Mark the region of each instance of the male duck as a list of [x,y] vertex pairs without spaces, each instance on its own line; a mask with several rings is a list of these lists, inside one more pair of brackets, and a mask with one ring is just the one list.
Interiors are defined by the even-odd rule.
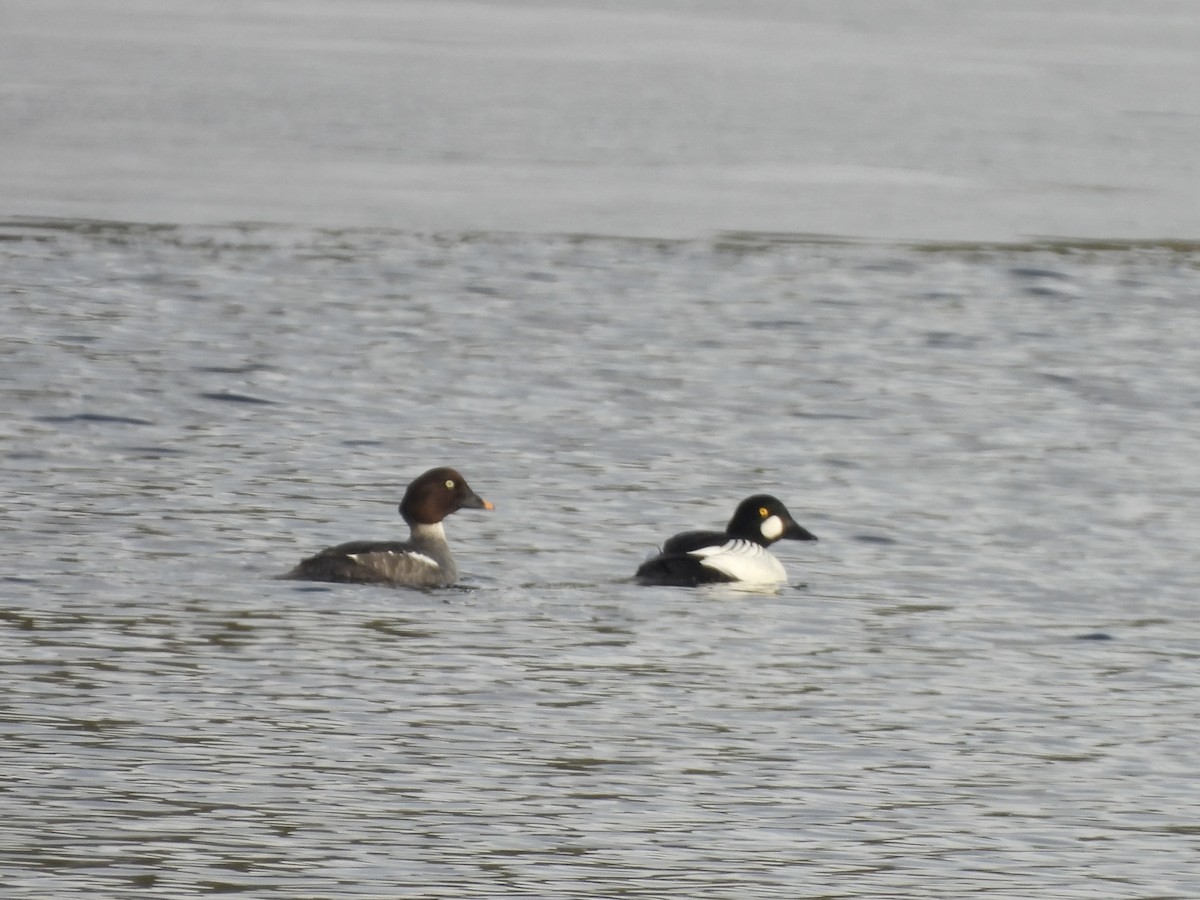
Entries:
[[817,537],[795,522],[782,502],[770,495],[759,494],[747,498],[739,504],[725,532],[707,531],[691,531],[677,534],[666,541],[657,555],[643,563],[637,570],[635,578],[642,584],[659,585],[694,586],[707,583],[738,582],[761,584],[777,584],[787,581],[786,571],[778,559],[767,550],[768,546],[781,539],[817,541]]

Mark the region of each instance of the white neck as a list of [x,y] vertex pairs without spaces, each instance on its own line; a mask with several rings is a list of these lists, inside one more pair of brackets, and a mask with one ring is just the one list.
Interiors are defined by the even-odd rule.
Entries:
[[410,524],[410,530],[411,536],[414,541],[425,542],[436,542],[445,543],[446,539],[442,521],[432,524],[414,523]]

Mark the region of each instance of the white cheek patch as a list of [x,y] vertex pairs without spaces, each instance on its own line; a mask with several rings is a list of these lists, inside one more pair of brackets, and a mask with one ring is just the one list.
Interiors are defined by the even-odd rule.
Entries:
[[771,541],[779,539],[784,530],[784,526],[778,515],[772,515],[761,522],[760,531],[764,538]]

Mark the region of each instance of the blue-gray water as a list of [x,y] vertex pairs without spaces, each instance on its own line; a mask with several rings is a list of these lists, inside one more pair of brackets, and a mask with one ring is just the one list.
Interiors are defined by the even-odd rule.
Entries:
[[[1200,638],[1195,627],[1200,466],[1199,13],[1192,2],[883,3],[506,3],[10,0],[0,22],[0,892],[17,900],[229,893],[248,897],[1151,898],[1200,896]],[[275,581],[301,557],[342,539],[404,536],[394,507],[408,479],[436,463],[457,465],[496,511],[462,511],[447,522],[465,585],[434,593]],[[720,526],[743,495],[776,492],[820,542],[779,546],[791,583],[774,594],[636,587],[625,579],[673,531]]]
[[[1195,256],[1159,250],[932,252],[901,247],[482,236],[438,239],[371,231],[91,228],[9,223],[4,229],[4,517],[2,604],[5,896],[26,898],[226,891],[257,897],[333,896],[564,897],[1196,896],[1200,891],[1196,748],[1200,739],[1195,602],[1200,310]],[[407,479],[435,462],[457,464],[497,511],[457,513],[447,524],[468,589],[431,593],[272,581],[301,556],[340,539],[401,534],[394,505]],[[720,525],[743,494],[776,491],[821,542],[780,546],[793,583],[774,595],[638,587],[623,581],[658,540],[680,528]]]
[[743,230],[937,240],[1006,240],[1040,236],[1143,239],[1200,238],[1200,6],[1192,0],[906,0],[637,0],[306,0],[199,3],[187,0],[7,0],[0,12],[0,215],[45,215],[175,223],[274,222],[448,231],[504,230],[684,238]]

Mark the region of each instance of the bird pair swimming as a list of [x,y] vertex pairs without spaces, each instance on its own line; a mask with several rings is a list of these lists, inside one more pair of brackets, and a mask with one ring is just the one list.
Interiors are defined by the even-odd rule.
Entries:
[[[443,519],[461,508],[494,509],[492,504],[478,496],[455,469],[440,466],[421,475],[409,485],[398,509],[411,531],[407,542],[349,542],[329,548],[299,563],[285,578],[329,582],[367,583],[420,587],[447,586],[457,581],[457,570],[444,534]],[[783,565],[766,548],[780,539],[817,540],[815,536],[794,521],[784,504],[770,495],[758,494],[741,501],[725,531],[690,531],[673,536],[664,543],[659,553],[639,566],[634,577],[642,584],[692,586],[709,583],[738,582],[777,584],[787,580]]]

